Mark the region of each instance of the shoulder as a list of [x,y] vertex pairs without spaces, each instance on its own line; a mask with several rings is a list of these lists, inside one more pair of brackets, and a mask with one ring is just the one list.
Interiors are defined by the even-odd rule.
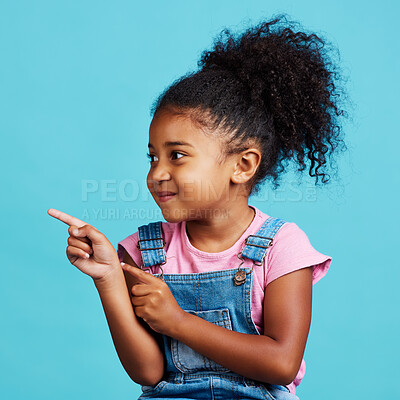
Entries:
[[[297,248],[303,248],[311,245],[310,241],[306,233],[295,223],[286,221],[278,231],[275,236],[271,250],[275,245],[275,249],[282,251],[287,248],[290,249],[294,246]],[[271,251],[272,255],[277,252]]]
[[268,252],[266,259],[266,285],[281,276],[299,269],[313,266],[313,285],[326,274],[331,263],[332,257],[326,255],[320,252],[313,247],[307,234],[294,222],[286,222],[278,231],[275,236],[273,243]]

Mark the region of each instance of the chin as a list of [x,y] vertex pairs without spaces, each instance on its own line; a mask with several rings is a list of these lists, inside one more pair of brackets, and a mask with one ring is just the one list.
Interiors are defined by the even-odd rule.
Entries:
[[162,213],[163,216],[166,221],[172,223],[177,223],[187,219],[186,217],[185,219],[185,213],[180,210],[174,209],[161,209]]

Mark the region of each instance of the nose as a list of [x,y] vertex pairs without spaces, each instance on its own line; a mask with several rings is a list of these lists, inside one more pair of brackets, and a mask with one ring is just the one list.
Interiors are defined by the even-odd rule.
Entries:
[[158,183],[158,182],[170,180],[171,178],[170,172],[167,165],[166,166],[164,162],[159,161],[150,169],[149,174],[149,179],[154,183]]

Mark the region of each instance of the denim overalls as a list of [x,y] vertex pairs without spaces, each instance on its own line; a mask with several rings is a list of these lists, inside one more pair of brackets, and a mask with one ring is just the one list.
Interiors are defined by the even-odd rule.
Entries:
[[[165,242],[162,235],[161,221],[140,226],[138,247],[141,252],[143,263],[141,268],[146,269],[158,265],[162,272],[154,275],[165,281],[180,307],[187,312],[228,329],[248,334],[260,335],[252,318],[252,294],[253,268],[261,267],[268,248],[272,243],[274,236],[286,221],[270,216],[256,234],[247,237],[244,248],[238,256],[241,261],[239,266],[232,269],[199,273],[179,274],[164,274],[161,265],[166,264]],[[264,383],[250,379],[235,373],[193,350],[183,343],[166,335],[162,335],[166,362],[166,369],[162,380],[154,386],[142,386],[142,395],[138,399],[240,399],[299,400],[297,396],[290,393],[286,386]],[[245,258],[253,260],[252,268],[241,268]]]

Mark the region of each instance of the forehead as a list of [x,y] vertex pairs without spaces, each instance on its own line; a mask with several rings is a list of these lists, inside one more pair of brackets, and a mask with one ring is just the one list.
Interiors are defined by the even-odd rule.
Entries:
[[176,115],[166,112],[162,112],[154,117],[150,125],[149,134],[149,144],[156,146],[161,146],[166,142],[185,142],[192,145],[195,148],[200,148],[214,146],[219,142],[217,137],[207,134],[199,127],[195,125],[189,116],[183,115]]

